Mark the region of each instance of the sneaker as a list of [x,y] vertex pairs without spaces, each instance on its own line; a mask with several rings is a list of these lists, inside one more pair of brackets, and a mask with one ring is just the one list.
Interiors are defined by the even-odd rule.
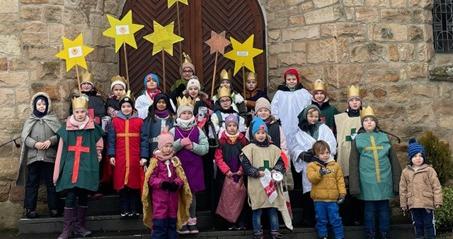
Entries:
[[128,212],[122,212],[120,213],[121,219],[124,219],[128,217]]
[[33,219],[38,217],[38,215],[36,211],[35,210],[27,209],[26,212],[26,217],[30,219]]
[[139,217],[139,213],[135,212],[129,212],[128,214],[127,212],[127,217],[130,218],[138,218]]
[[270,235],[271,233],[271,238],[274,239],[281,239],[282,237],[282,235],[277,231],[271,231]]
[[182,226],[180,230],[177,231],[178,233],[182,235],[186,235],[190,233],[190,232],[189,228],[187,224],[186,224]]
[[192,234],[198,234],[199,232],[199,231],[196,224],[194,225],[188,225],[188,227],[191,235]]
[[229,232],[230,231],[236,230],[236,227],[234,225],[230,225],[228,228]]
[[264,238],[263,233],[262,231],[258,232],[254,232],[253,235],[253,239],[263,239]]

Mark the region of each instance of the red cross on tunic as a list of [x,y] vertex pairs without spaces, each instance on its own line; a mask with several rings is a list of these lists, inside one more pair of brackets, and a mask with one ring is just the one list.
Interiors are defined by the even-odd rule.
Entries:
[[140,134],[138,133],[130,133],[129,130],[130,126],[130,122],[131,121],[127,120],[125,122],[125,132],[123,133],[119,133],[118,132],[117,137],[124,137],[125,139],[125,147],[126,167],[126,171],[125,175],[124,184],[127,184],[128,182],[130,167],[130,138],[135,137],[140,137]]
[[68,151],[70,151],[74,152],[74,162],[73,166],[72,183],[76,183],[78,178],[80,162],[81,154],[84,153],[88,153],[90,152],[90,148],[89,147],[85,147],[82,145],[83,137],[84,136],[77,136],[76,139],[76,145],[68,147]]

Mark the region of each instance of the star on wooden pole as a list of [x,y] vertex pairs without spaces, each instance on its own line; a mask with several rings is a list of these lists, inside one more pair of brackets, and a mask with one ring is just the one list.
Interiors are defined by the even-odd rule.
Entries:
[[211,96],[215,95],[214,94],[214,89],[216,77],[217,65],[218,57],[219,53],[223,55],[224,53],[225,47],[226,47],[231,44],[230,43],[225,37],[226,36],[226,32],[224,31],[219,34],[214,31],[211,31],[211,38],[205,42],[210,48],[210,54],[216,54],[215,57],[214,67],[213,74],[211,89]]
[[58,58],[66,60],[66,68],[67,72],[71,70],[74,66],[79,66],[87,70],[87,65],[85,57],[94,50],[94,49],[83,44],[83,35],[79,34],[73,41],[62,36],[63,44],[63,48],[60,52],[55,55]]
[[253,48],[254,38],[254,33],[243,43],[241,43],[232,37],[230,39],[232,44],[233,50],[225,54],[224,56],[229,59],[235,61],[234,75],[236,75],[239,70],[243,67],[247,68],[249,70],[254,73],[255,71],[253,59],[256,56],[261,54],[264,50]]
[[107,37],[114,38],[115,40],[115,52],[118,52],[121,46],[126,44],[136,49],[137,49],[137,46],[134,34],[138,31],[144,27],[144,25],[136,24],[132,23],[132,12],[131,10],[120,20],[110,15],[106,15],[109,22],[110,26],[107,30],[103,32],[103,35]]
[[66,68],[67,72],[71,70],[76,65],[77,80],[78,82],[79,92],[81,92],[80,85],[80,79],[78,67],[79,66],[87,70],[87,65],[85,57],[93,51],[94,49],[85,45],[84,46],[83,35],[79,34],[74,40],[70,40],[62,36],[63,44],[63,48],[60,52],[55,55],[58,58],[66,60]]
[[142,37],[153,44],[153,49],[152,54],[153,56],[162,51],[163,80],[164,90],[166,92],[166,85],[165,64],[165,52],[166,52],[173,57],[173,45],[184,40],[184,38],[179,36],[174,33],[174,21],[165,26],[160,25],[157,21],[153,21],[154,32],[150,34]]
[[230,39],[232,44],[233,50],[225,54],[224,56],[229,59],[235,61],[234,75],[236,75],[238,71],[242,68],[243,77],[243,92],[245,96],[246,90],[245,83],[246,79],[245,72],[245,68],[254,73],[255,73],[253,58],[256,56],[261,54],[264,51],[253,47],[254,39],[254,33],[243,43],[241,43],[232,37]]

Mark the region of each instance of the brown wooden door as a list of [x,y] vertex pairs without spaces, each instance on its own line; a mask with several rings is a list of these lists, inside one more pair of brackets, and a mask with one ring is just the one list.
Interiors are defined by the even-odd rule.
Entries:
[[[218,32],[226,31],[228,40],[231,35],[240,42],[245,41],[251,33],[255,35],[254,48],[265,49],[264,19],[258,1],[254,0],[189,0],[189,7],[180,3],[181,21],[181,34],[184,38],[182,45],[182,50],[190,55],[196,68],[196,75],[200,78],[205,92],[209,93],[211,88],[214,60],[214,55],[209,54],[209,47],[204,42],[209,39],[211,30]],[[136,34],[138,49],[127,47],[129,71],[132,90],[137,97],[144,88],[143,79],[148,72],[154,72],[162,77],[162,63],[160,54],[151,57],[152,44],[142,38],[153,31],[153,19],[165,26],[175,20],[175,34],[178,27],[176,19],[176,5],[169,9],[167,7],[167,0],[133,0],[126,3],[123,9],[123,15],[132,10],[134,14],[132,20],[136,23],[145,25],[144,29]],[[167,89],[180,77],[180,51],[177,43],[174,48],[174,57],[166,55],[166,67]],[[255,69],[259,76],[259,86],[265,89],[266,61],[265,52],[254,59]],[[220,56],[217,67],[217,77],[223,68],[234,70],[234,62]],[[240,71],[235,77],[233,85],[237,91],[242,92],[242,75]],[[125,76],[125,71],[122,51],[120,51],[120,74]],[[225,52],[230,51],[232,46],[228,46]]]

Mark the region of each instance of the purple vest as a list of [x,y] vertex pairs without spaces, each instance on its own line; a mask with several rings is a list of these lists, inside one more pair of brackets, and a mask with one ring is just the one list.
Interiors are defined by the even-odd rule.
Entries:
[[[199,192],[205,190],[204,175],[203,164],[202,157],[196,154],[189,150],[182,148],[176,155],[180,160],[185,173],[188,180],[188,183],[191,189],[192,193]],[[175,140],[181,139],[187,137],[194,143],[199,143],[199,137],[200,133],[198,127],[195,126],[190,130],[185,131],[177,126],[175,128]]]

